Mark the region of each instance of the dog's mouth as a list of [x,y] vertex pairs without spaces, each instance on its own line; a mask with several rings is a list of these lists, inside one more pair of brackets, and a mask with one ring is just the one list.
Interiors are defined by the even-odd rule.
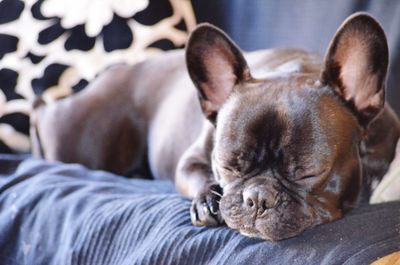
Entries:
[[225,192],[220,203],[220,208],[221,214],[228,227],[237,230],[242,234],[246,236],[260,238],[272,241],[277,241],[296,236],[300,234],[305,230],[318,224],[314,220],[314,215],[309,206],[292,199],[286,194],[281,194],[279,198],[279,203],[268,209],[259,209],[245,207],[240,190],[235,192]]

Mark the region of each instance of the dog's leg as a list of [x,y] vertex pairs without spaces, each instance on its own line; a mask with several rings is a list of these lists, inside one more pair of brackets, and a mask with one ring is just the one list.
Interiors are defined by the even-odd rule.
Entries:
[[44,101],[41,97],[37,97],[33,102],[32,105],[32,109],[30,113],[30,131],[31,147],[33,156],[36,157],[44,158],[45,156],[38,129],[38,117],[39,108],[46,105]]
[[193,199],[191,209],[191,219],[193,224],[199,226],[216,226],[222,223],[223,221],[219,211],[219,201],[222,195],[222,189],[217,182],[213,175],[211,163],[211,154],[213,142],[213,135],[214,127],[208,120],[204,120],[202,131],[197,139],[185,152],[180,159],[177,168],[175,179],[176,187],[181,194]]
[[49,160],[56,160],[68,163],[79,163],[91,169],[99,169],[109,171],[121,175],[127,175],[133,171],[141,168],[145,150],[146,123],[143,119],[141,114],[130,100],[132,91],[130,85],[133,71],[131,67],[123,65],[115,65],[99,76],[86,88],[82,91],[69,97],[47,104],[39,100],[35,101],[31,115],[31,124],[32,140],[34,148],[34,154]]

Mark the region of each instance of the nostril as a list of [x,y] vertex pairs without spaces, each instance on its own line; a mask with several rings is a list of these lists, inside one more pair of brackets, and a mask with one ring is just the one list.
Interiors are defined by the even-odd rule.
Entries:
[[246,207],[251,208],[257,207],[258,194],[259,193],[255,191],[250,189],[248,189],[243,192],[243,203],[244,203]]
[[274,208],[274,202],[270,200],[266,199],[261,199],[261,201],[259,203],[259,208],[263,211]]
[[247,198],[246,201],[246,205],[251,208],[255,205],[254,201],[250,198]]
[[270,206],[269,208],[265,199],[262,199],[260,203],[260,208],[263,212],[264,211],[270,208]]
[[244,207],[251,211],[256,210],[261,214],[267,210],[272,209],[276,207],[276,192],[275,192],[267,187],[260,187],[256,186],[258,187],[253,187],[245,188],[242,194],[243,198],[242,202]]

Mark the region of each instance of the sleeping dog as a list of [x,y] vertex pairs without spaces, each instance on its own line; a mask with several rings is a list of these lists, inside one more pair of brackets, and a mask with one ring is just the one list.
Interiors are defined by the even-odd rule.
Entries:
[[338,219],[355,206],[363,193],[368,194],[374,181],[381,179],[394,155],[395,144],[400,134],[400,122],[385,101],[385,83],[388,65],[388,49],[385,35],[380,25],[370,15],[358,13],[345,20],[332,39],[324,59],[315,54],[295,49],[275,49],[244,53],[222,31],[208,24],[199,25],[190,36],[185,51],[173,51],[134,65],[116,65],[106,71],[81,92],[52,104],[37,99],[31,117],[31,133],[34,153],[47,159],[82,164],[90,168],[124,174],[141,167],[148,160],[152,175],[157,179],[174,179],[178,192],[192,199],[191,216],[193,224],[200,226],[216,226],[224,223],[246,235],[272,240],[279,240],[295,236],[312,227]]

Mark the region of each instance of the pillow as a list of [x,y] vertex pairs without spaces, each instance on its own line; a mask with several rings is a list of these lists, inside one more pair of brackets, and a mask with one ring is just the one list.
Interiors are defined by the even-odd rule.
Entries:
[[138,0],[131,1],[121,0],[106,0],[101,2],[89,0],[70,1],[60,0],[35,0],[31,1],[5,0],[0,2],[0,152],[30,152],[30,145],[28,136],[29,124],[28,116],[35,96],[40,95],[48,102],[67,96],[82,89],[100,72],[115,63],[135,63],[161,51],[184,46],[189,30],[195,27],[196,21],[189,1],[160,1]]

